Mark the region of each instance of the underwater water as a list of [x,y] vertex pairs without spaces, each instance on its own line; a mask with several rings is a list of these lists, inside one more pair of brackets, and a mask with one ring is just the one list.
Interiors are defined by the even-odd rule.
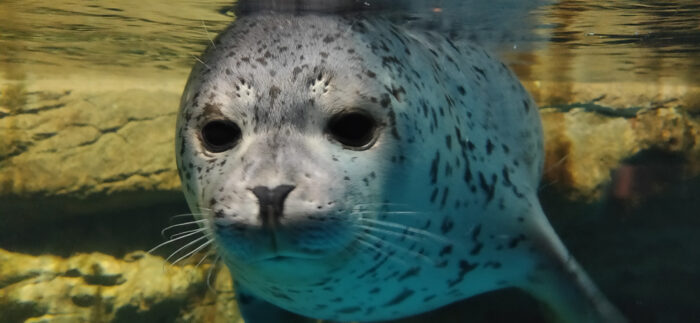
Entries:
[[[173,235],[181,237],[194,227],[182,225],[161,233],[165,226],[192,221],[181,189],[175,162],[175,125],[180,97],[190,70],[217,33],[235,19],[230,1],[59,1],[0,0],[0,322],[226,322],[239,320],[227,270],[202,251],[190,257],[178,242],[146,253]],[[557,1],[532,9],[527,38],[480,39],[515,72],[540,107],[545,132],[546,162],[539,196],[549,220],[568,248],[602,290],[632,322],[692,322],[698,320],[697,289],[700,285],[700,198],[700,20],[700,4],[696,1],[580,1]],[[470,322],[541,322],[546,315],[534,300],[517,291],[507,290],[481,295],[411,321]],[[484,17],[503,8],[482,3],[470,17]],[[430,12],[440,18],[440,1],[436,1]],[[464,20],[465,28],[479,22]]]

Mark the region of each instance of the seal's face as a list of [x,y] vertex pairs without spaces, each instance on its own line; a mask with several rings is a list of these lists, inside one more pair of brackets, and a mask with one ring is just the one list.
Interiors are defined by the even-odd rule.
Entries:
[[[227,263],[240,269],[237,278],[242,281],[250,269],[259,278],[269,271],[269,279],[290,280],[280,272],[293,276],[324,274],[343,266],[353,258],[363,226],[363,214],[379,209],[387,198],[385,184],[398,149],[392,117],[384,89],[374,83],[377,75],[361,76],[347,72],[366,70],[358,53],[364,47],[347,32],[349,27],[334,20],[314,19],[306,20],[267,19],[266,26],[259,26],[264,19],[239,20],[218,38],[215,47],[203,56],[203,63],[194,70],[184,94],[178,124],[178,165],[192,211],[206,219],[211,233]],[[305,33],[318,33],[318,37],[310,37]],[[295,270],[279,270],[286,266]],[[390,194],[401,194],[399,189]]]

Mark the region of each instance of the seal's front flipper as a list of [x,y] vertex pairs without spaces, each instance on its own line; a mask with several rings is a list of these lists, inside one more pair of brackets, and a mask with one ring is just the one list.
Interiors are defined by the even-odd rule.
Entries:
[[316,322],[316,321],[293,313],[276,306],[255,296],[239,284],[235,283],[236,300],[240,311],[245,323],[270,323],[274,322],[295,323],[307,323]]
[[547,305],[554,315],[556,322],[577,323],[623,323],[627,321],[624,317],[607,299],[598,289],[593,282],[566,249],[563,244],[555,233],[539,208],[537,208],[538,216],[534,217],[541,223],[537,226],[538,235],[536,245],[539,261],[537,265],[527,278],[525,284],[521,287]]

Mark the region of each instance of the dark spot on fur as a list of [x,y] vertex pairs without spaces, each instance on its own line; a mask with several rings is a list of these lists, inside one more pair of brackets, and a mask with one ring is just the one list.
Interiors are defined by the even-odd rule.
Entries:
[[462,282],[467,273],[468,273],[476,268],[477,268],[478,264],[476,263],[472,264],[465,260],[460,260],[459,263],[459,271],[458,276],[454,279],[448,280],[448,287],[453,287],[459,283]]
[[383,108],[387,108],[390,104],[391,103],[390,96],[387,94],[385,93],[381,95],[380,104]]
[[489,261],[485,263],[484,263],[483,267],[485,268],[489,268],[490,267],[494,269],[498,269],[501,268],[502,264],[499,262],[493,261]]
[[432,203],[434,203],[438,194],[439,189],[436,186],[431,194],[430,201]]
[[451,253],[453,248],[453,245],[448,245],[444,247],[443,248],[439,253],[439,256],[443,256]]
[[512,249],[517,247],[519,243],[525,240],[527,238],[522,234],[521,234],[516,237],[510,240],[508,244],[508,248]]
[[438,169],[440,158],[440,154],[438,150],[432,162],[430,172],[431,184],[436,184],[437,180],[438,173]]
[[443,195],[441,201],[440,207],[443,209],[446,203],[449,191],[449,187],[445,186],[443,190]]
[[478,255],[483,247],[483,243],[479,242],[478,241],[470,251],[470,255]]
[[476,66],[472,66],[472,69],[478,73],[485,79],[487,79],[487,77],[483,69],[480,69],[480,68]]
[[218,104],[206,103],[203,109],[203,112],[201,116],[209,120],[214,119],[220,119],[224,118],[224,117],[220,109],[220,105]]
[[483,173],[479,172],[479,181],[480,187],[484,192],[486,195],[486,202],[489,203],[493,198],[495,193],[495,189],[497,177],[496,173],[492,175],[492,179],[491,183],[487,182],[487,181]]
[[512,185],[512,183],[509,177],[509,171],[508,167],[504,165],[503,170],[502,168],[502,173],[503,185],[507,187],[511,185]]
[[443,234],[447,234],[448,233],[453,229],[454,225],[454,221],[449,216],[445,216],[443,219],[441,226],[441,231]]
[[487,139],[486,148],[487,154],[490,155],[495,147],[493,143],[492,143],[490,139]]
[[413,290],[407,288],[403,288],[405,289],[397,295],[391,300],[385,304],[383,305],[386,306],[393,306],[401,303],[415,293]]
[[296,81],[298,75],[302,70],[302,68],[298,66],[294,68],[292,72],[293,73],[292,78],[293,81]]
[[400,276],[397,281],[402,281],[410,277],[412,277],[417,275],[420,273],[421,267],[413,267],[409,269]]
[[337,313],[347,314],[352,313],[354,313],[359,311],[362,309],[359,307],[355,307],[357,306],[353,307],[342,308],[338,310],[337,309]]

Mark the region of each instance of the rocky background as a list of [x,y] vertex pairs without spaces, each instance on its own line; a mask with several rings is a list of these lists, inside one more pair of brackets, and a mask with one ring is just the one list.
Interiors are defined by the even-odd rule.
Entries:
[[[164,259],[174,248],[160,250],[151,255],[144,252],[164,241],[159,229],[183,219],[170,217],[188,212],[179,187],[173,151],[174,126],[179,92],[152,91],[134,88],[116,92],[85,92],[68,88],[55,91],[34,91],[7,83],[0,93],[0,322],[230,322],[238,320],[227,271],[201,255],[173,265]],[[676,89],[672,91],[621,84],[568,84],[567,97],[561,97],[562,84],[525,83],[540,103],[546,138],[547,157],[541,193],[547,212],[563,239],[611,298],[637,322],[654,322],[654,318],[686,306],[686,311],[697,311],[687,295],[691,281],[698,287],[697,262],[687,262],[700,256],[690,245],[696,220],[700,145],[700,103],[697,89]],[[488,294],[436,313],[445,323],[454,311],[465,311],[478,322],[499,322],[513,316],[540,319],[535,303],[515,291]],[[495,301],[511,303],[508,314],[489,304]],[[663,288],[649,281],[665,282]]]

